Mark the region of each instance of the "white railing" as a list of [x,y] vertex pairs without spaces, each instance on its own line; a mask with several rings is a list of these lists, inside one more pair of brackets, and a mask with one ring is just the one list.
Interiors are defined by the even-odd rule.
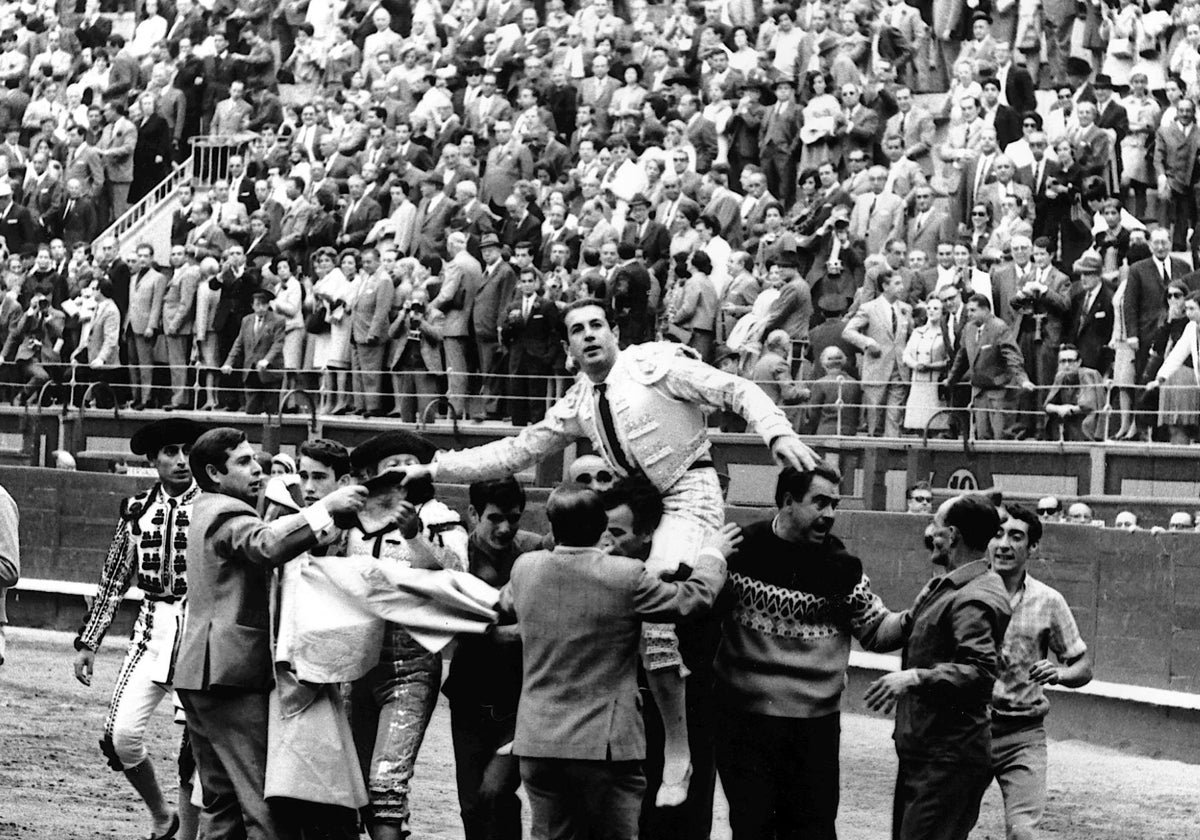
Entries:
[[181,185],[189,180],[192,164],[190,157],[183,162],[175,165],[169,174],[148,193],[130,207],[107,228],[98,235],[96,242],[100,242],[111,236],[121,244],[131,230],[155,213],[163,203],[173,197]]

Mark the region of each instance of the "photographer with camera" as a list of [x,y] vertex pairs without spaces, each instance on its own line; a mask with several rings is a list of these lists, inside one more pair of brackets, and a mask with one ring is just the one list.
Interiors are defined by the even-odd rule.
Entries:
[[401,418],[404,422],[414,422],[423,416],[429,404],[444,392],[437,381],[443,370],[441,342],[444,315],[438,310],[428,308],[429,295],[425,288],[419,286],[413,289],[391,322],[389,333],[391,342],[388,353],[388,365],[391,375],[395,406],[388,416]]
[[62,311],[52,308],[50,298],[44,294],[34,294],[30,305],[21,316],[15,329],[10,333],[2,357],[15,361],[18,375],[28,380],[13,402],[17,405],[24,405],[31,397],[35,397],[43,386],[52,378],[46,367],[47,363],[58,367],[61,360],[65,322],[65,316]]

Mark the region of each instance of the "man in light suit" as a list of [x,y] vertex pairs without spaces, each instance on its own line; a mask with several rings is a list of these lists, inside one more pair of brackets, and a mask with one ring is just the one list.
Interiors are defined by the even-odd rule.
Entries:
[[469,375],[473,370],[469,360],[470,356],[472,315],[476,295],[482,283],[482,266],[467,250],[467,236],[459,230],[447,235],[447,249],[450,256],[444,272],[445,280],[437,297],[431,302],[430,307],[444,313],[445,319],[442,329],[445,363],[448,370],[447,397],[460,418],[468,414]]
[[880,434],[880,406],[886,406],[883,434],[888,437],[899,437],[904,403],[908,392],[909,371],[901,358],[912,329],[912,308],[902,301],[907,292],[904,278],[899,273],[886,270],[878,278],[881,294],[861,307],[850,319],[843,332],[843,337],[863,353],[859,367],[862,374],[863,401],[867,409],[865,415],[866,433],[874,437]]
[[[1197,210],[1198,203],[1194,189],[1197,154],[1200,149],[1200,128],[1196,123],[1196,107],[1193,101],[1184,96],[1176,105],[1176,118],[1172,121],[1164,121],[1157,130],[1154,151],[1155,170],[1158,174],[1158,191],[1172,209],[1171,223],[1173,227],[1172,251],[1184,251],[1188,249],[1187,234],[1189,227],[1200,227],[1200,214]],[[1197,253],[1200,233],[1193,235],[1190,246],[1193,253]]]
[[360,511],[368,493],[361,485],[341,487],[300,512],[265,523],[254,511],[263,477],[255,451],[240,430],[219,427],[202,435],[193,446],[188,460],[202,492],[194,503],[188,543],[188,613],[176,662],[174,686],[186,711],[189,735],[205,793],[204,821],[212,837],[280,837],[280,817],[264,800],[267,741],[268,697],[273,681],[270,610],[271,570],[336,537],[333,516]]
[[384,359],[394,293],[394,286],[389,272],[381,267],[379,253],[373,247],[362,251],[362,264],[365,277],[357,282],[351,305],[351,338],[353,389],[357,413],[364,416],[377,416],[381,414]]
[[280,221],[277,245],[281,254],[285,254],[299,266],[304,249],[305,233],[314,210],[313,204],[304,197],[305,184],[304,179],[295,176],[287,178],[285,186],[285,194],[291,202]]
[[1002,215],[1001,200],[1009,195],[1016,197],[1027,210],[1031,221],[1035,206],[1032,190],[1029,186],[1016,180],[1016,168],[1012,160],[1005,155],[997,155],[992,162],[992,179],[984,184],[977,190],[972,204],[986,203],[992,207],[992,218],[998,221]]
[[884,156],[887,160],[887,175],[884,186],[885,192],[895,194],[906,201],[917,186],[928,182],[928,177],[920,165],[905,156],[902,138],[898,135],[886,135],[881,143]]
[[882,166],[872,166],[868,173],[870,191],[856,198],[850,217],[850,233],[852,240],[865,243],[866,254],[879,254],[890,239],[902,237],[904,224],[904,200],[894,193],[885,191],[889,170]]
[[133,157],[137,141],[137,127],[126,117],[126,107],[118,100],[109,100],[104,103],[103,111],[105,123],[96,147],[104,162],[104,196],[103,207],[109,221],[119,218],[128,208],[128,198],[130,186],[133,180]]
[[126,345],[129,364],[136,367],[136,377],[133,409],[157,408],[157,401],[153,398],[152,388],[154,376],[154,354],[155,340],[162,326],[162,310],[167,277],[155,269],[152,245],[141,242],[136,249],[135,273],[131,279],[129,305],[126,328]]
[[935,143],[935,132],[936,128],[932,115],[924,108],[914,103],[911,89],[907,87],[899,87],[893,94],[899,111],[887,120],[885,128],[885,135],[896,135],[901,138],[905,157],[920,165],[927,176],[933,175],[931,153]]
[[[112,298],[114,291],[112,281],[106,277],[94,282],[94,292],[97,306],[93,317],[87,345],[77,349],[75,356],[86,350],[86,367],[77,367],[75,374],[79,389],[73,400],[76,406],[83,405],[83,396],[89,382],[105,382],[111,386],[121,371],[119,355],[122,321],[120,310]],[[108,401],[106,392],[101,392],[97,397],[97,405],[101,400]]]
[[211,204],[206,200],[193,201],[192,218],[194,227],[186,234],[185,247],[188,255],[200,261],[208,256],[220,260],[231,243],[227,236],[213,220]]
[[188,408],[189,404],[186,388],[189,369],[190,353],[194,332],[197,292],[201,276],[200,266],[196,260],[187,258],[184,245],[176,245],[171,248],[170,260],[173,271],[167,279],[162,302],[162,328],[165,339],[172,387],[172,396],[169,407],[175,409]]
[[[616,838],[636,836],[645,783],[640,763],[645,756],[645,732],[637,704],[620,699],[637,697],[636,672],[642,621],[672,622],[708,611],[725,580],[725,555],[735,543],[732,527],[705,541],[686,580],[667,583],[650,575],[641,561],[615,556],[600,548],[608,522],[599,494],[574,483],[555,489],[546,505],[557,549],[520,556],[501,595],[500,613],[516,619],[523,645],[523,678],[513,751],[520,759],[521,776],[530,799],[535,836],[592,831],[599,836]],[[577,685],[594,686],[594,690],[578,693]]]
[[939,242],[954,242],[955,228],[949,214],[942,209],[934,207],[933,189],[927,184],[916,187],[913,192],[914,210],[907,221],[905,239],[909,251],[920,250],[931,257],[936,254]]
[[1026,374],[1020,349],[1013,340],[1012,329],[992,313],[991,303],[986,296],[978,293],[970,296],[967,305],[968,320],[963,329],[961,342],[950,369],[947,381],[952,388],[965,379],[971,386],[976,439],[1002,439],[1007,431],[1005,412],[1009,401],[1008,388],[1015,385],[1026,391],[1033,391],[1035,387]]
[[275,295],[267,289],[257,289],[251,294],[252,312],[242,319],[239,332],[222,366],[222,374],[228,377],[236,372],[245,389],[244,411],[249,414],[274,413],[278,404],[279,387],[283,379],[283,349],[286,327],[286,319],[268,308]]
[[244,99],[244,83],[240,80],[235,80],[229,85],[229,97],[216,103],[214,112],[210,126],[210,137],[227,137],[240,134],[246,130],[252,111],[251,105]]
[[607,136],[610,122],[609,110],[613,95],[620,86],[620,82],[609,74],[610,66],[609,59],[603,55],[596,55],[592,60],[592,75],[581,82],[579,86],[579,105],[590,105],[597,125],[602,136]]
[[513,135],[511,123],[503,120],[494,124],[495,143],[489,151],[487,157],[487,163],[480,182],[480,200],[487,206],[503,203],[517,180],[532,178],[533,172],[533,158],[528,148],[516,141]]
[[105,166],[97,150],[86,142],[87,127],[83,125],[74,125],[67,130],[67,139],[68,151],[63,176],[64,182],[74,178],[79,180],[88,196],[94,200],[100,200],[105,178]]

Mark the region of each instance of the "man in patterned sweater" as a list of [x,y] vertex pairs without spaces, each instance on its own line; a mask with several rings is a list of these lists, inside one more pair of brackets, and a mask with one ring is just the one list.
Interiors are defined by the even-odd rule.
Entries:
[[180,836],[194,837],[196,814],[190,803],[190,778],[181,781],[178,813],[167,804],[145,745],[145,729],[156,707],[170,694],[174,668],[173,656],[183,617],[182,602],[186,592],[186,548],[192,505],[199,492],[187,462],[190,448],[204,428],[185,418],[172,418],[145,425],[132,436],[129,446],[135,455],[144,455],[156,469],[160,480],[146,491],[122,501],[118,524],[105,561],[97,593],[74,645],[77,651],[74,667],[77,680],[90,687],[96,653],[128,589],[135,584],[145,594],[109,708],[100,745],[112,768],[123,772],[144,801],[152,817],[154,838],[175,837],[183,817],[186,829]]
[[840,698],[844,689],[852,634],[869,651],[893,650],[903,645],[902,615],[889,612],[873,590],[860,562],[831,532],[839,499],[840,473],[822,462],[811,472],[784,467],[776,483],[777,516],[744,527],[742,545],[729,559],[729,580],[725,589],[723,631],[715,662],[716,682],[717,766],[729,803],[731,827],[735,838],[803,836],[820,840],[834,839],[839,791]]

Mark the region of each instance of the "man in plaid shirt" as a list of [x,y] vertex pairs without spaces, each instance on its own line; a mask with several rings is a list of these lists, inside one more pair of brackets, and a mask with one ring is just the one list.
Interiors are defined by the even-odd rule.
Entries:
[[1047,749],[1044,719],[1050,705],[1042,686],[1055,685],[1077,688],[1092,680],[1092,657],[1083,641],[1064,597],[1056,590],[1030,576],[1025,569],[1030,558],[1036,554],[1043,527],[1036,513],[1018,505],[1008,506],[1008,516],[989,545],[987,558],[1006,586],[1013,612],[1004,640],[999,675],[993,690],[991,748],[994,774],[1000,785],[1004,800],[1008,840],[1031,840],[1044,810],[1046,798]]

